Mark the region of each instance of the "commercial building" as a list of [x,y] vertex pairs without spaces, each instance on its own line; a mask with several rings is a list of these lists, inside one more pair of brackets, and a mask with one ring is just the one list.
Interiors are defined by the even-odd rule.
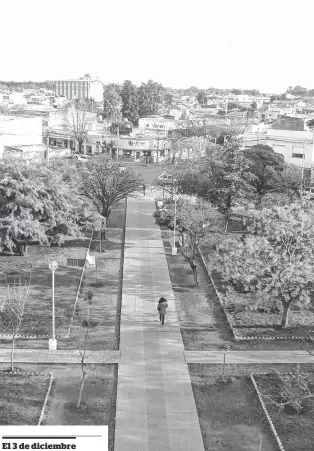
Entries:
[[267,145],[273,148],[274,151],[280,153],[284,156],[284,160],[288,163],[291,163],[297,166],[302,167],[307,171],[313,171],[314,167],[314,155],[313,134],[311,131],[289,130],[285,129],[283,130],[270,128],[260,133],[244,133],[243,138],[243,144],[244,148],[249,148],[254,145],[261,144]]
[[14,116],[0,115],[0,158],[21,157],[25,157],[33,159],[38,159],[38,149],[45,150],[43,143],[43,121],[42,117],[28,117]]
[[92,99],[96,102],[99,102],[103,100],[103,83],[94,75],[90,74],[86,74],[79,79],[63,80],[59,80],[55,81],[55,85],[54,94],[57,96],[63,96],[70,100],[79,99],[83,100],[86,99]]

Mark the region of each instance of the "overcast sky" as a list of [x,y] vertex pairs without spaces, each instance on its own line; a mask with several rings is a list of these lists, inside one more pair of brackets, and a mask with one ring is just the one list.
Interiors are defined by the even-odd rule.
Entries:
[[0,46],[1,50],[0,80],[36,80],[78,78],[86,73],[96,73],[104,83],[119,82],[129,79],[136,84],[152,79],[170,87],[185,88],[196,86],[200,88],[255,88],[265,92],[284,92],[288,86],[300,85],[309,88],[314,88],[314,0],[216,0],[110,0],[1,0]]

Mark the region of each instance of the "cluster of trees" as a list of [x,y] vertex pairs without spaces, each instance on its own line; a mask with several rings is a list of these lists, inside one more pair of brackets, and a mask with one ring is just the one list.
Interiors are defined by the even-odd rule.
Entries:
[[[177,229],[189,243],[189,252],[180,250],[190,265],[197,283],[197,277],[195,265],[196,245],[205,239],[219,235],[217,251],[213,256],[215,268],[221,275],[229,293],[234,297],[237,290],[250,294],[250,308],[257,308],[266,305],[273,311],[282,311],[282,327],[287,327],[289,308],[293,305],[303,308],[308,305],[310,291],[314,280],[311,269],[314,263],[314,231],[309,200],[302,197],[302,188],[305,182],[301,169],[285,163],[282,155],[275,152],[268,145],[257,145],[248,150],[243,150],[235,133],[225,134],[223,143],[207,145],[204,153],[199,152],[198,143],[189,142],[194,158],[186,161],[178,159],[173,169],[173,181],[165,188],[172,194],[195,196],[188,201],[179,198],[177,205]],[[243,227],[245,235],[227,234],[230,219],[241,208],[246,210],[247,220]],[[160,219],[173,227],[174,207],[168,206],[160,214]],[[164,189],[163,180],[155,183]]]
[[24,89],[34,89],[39,90],[37,89],[43,88],[49,90],[53,90],[54,86],[54,82],[52,81],[37,82],[31,81],[24,82],[10,81],[0,81],[0,89],[9,90],[14,90],[21,91]]
[[126,80],[122,85],[114,84],[106,85],[104,89],[104,117],[112,122],[120,121],[122,117],[127,119],[134,124],[137,124],[139,117],[143,117],[149,115],[158,114],[161,108],[170,110],[174,104],[174,100],[173,96],[162,84],[150,80],[146,83],[143,83],[138,87],[129,80]]
[[0,168],[0,226],[1,248],[23,255],[27,253],[28,243],[35,242],[45,245],[55,244],[60,245],[70,238],[81,236],[83,229],[101,223],[103,218],[108,221],[112,205],[138,189],[142,182],[141,178],[129,168],[121,171],[120,166],[107,155],[100,155],[84,165],[78,166],[62,162],[62,166],[56,165],[53,169],[44,164],[34,163],[30,165],[23,161],[16,160],[3,162]]
[[288,87],[287,92],[288,93],[298,97],[307,97],[305,96],[313,97],[314,95],[314,89],[308,89],[303,87],[299,85],[298,85],[294,87]]

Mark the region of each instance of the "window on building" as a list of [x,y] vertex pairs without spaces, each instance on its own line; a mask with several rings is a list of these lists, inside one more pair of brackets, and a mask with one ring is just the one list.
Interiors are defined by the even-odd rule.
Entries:
[[305,157],[306,156],[302,154],[304,153],[292,153],[292,158],[301,158],[301,159]]

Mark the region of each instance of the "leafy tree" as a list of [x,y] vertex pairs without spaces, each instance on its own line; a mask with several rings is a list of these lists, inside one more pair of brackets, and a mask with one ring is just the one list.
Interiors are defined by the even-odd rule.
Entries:
[[169,92],[165,92],[163,96],[162,102],[164,107],[169,111],[174,107],[175,103],[173,94],[172,94]]
[[8,162],[0,167],[0,223],[1,247],[8,247],[12,253],[15,248],[22,255],[26,255],[28,243],[34,240],[46,245],[53,243],[61,244],[71,236],[80,236],[81,232],[78,223],[80,215],[81,202],[71,190],[69,184],[63,180],[63,176],[42,165],[27,166],[25,163]]
[[120,93],[120,86],[113,84],[109,84],[104,87],[104,93],[103,97],[104,101],[104,117],[111,122],[117,121],[117,120],[121,119],[121,115],[122,99]]
[[306,123],[306,124],[310,129],[310,130],[314,131],[314,119],[310,119],[312,120],[308,120]]
[[[177,203],[176,218],[180,229],[184,234],[185,238],[186,250],[180,249],[181,254],[182,254],[191,267],[196,285],[198,285],[197,274],[197,266],[195,263],[195,259],[198,252],[198,247],[208,236],[212,232],[217,230],[217,211],[208,203],[199,198],[194,202],[180,199]],[[171,209],[167,209],[167,215],[171,217],[171,224],[173,227],[174,221],[174,207],[173,204]],[[160,216],[163,217],[163,211]]]
[[250,179],[250,182],[258,198],[259,203],[261,203],[263,197],[266,193],[275,191],[278,186],[278,173],[283,170],[284,164],[284,160],[283,155],[275,152],[270,146],[259,144],[247,149],[243,150],[243,154],[251,163],[247,170],[255,176]]
[[299,97],[307,95],[308,91],[307,89],[301,86],[297,85],[290,91],[291,94]]
[[229,92],[235,95],[241,95],[243,91],[240,89],[233,89]]
[[190,137],[182,137],[173,142],[172,147],[172,156],[176,162],[188,159],[188,160],[193,159],[200,158],[204,150],[205,142],[206,142],[203,137],[192,136]]
[[235,208],[244,203],[253,196],[250,181],[253,176],[246,171],[249,167],[249,162],[243,155],[239,148],[240,146],[239,141],[234,137],[226,140],[223,146],[216,146],[211,149],[203,160],[201,172],[202,185],[198,187],[198,194],[213,204],[225,216],[225,233],[227,233],[227,229],[230,217]]
[[255,306],[262,303],[273,304],[278,302],[282,310],[281,328],[287,327],[289,311],[293,304],[305,309],[310,302],[309,294],[314,280],[312,268],[314,263],[314,230],[311,219],[309,205],[304,201],[281,207],[277,206],[259,211],[251,211],[252,221],[248,226],[248,230],[252,235],[245,236],[240,240],[233,237],[219,244],[217,258],[218,262],[217,269],[222,273],[225,283],[231,287],[239,283],[254,294],[255,300]]
[[227,110],[232,110],[237,109],[238,105],[234,102],[228,102],[227,106]]
[[122,171],[118,163],[114,161],[107,155],[100,155],[87,162],[81,169],[81,183],[80,190],[81,194],[90,200],[96,208],[99,214],[108,220],[110,215],[112,205],[139,190],[143,183],[142,179],[133,171],[129,167]]
[[205,90],[199,90],[196,97],[197,101],[200,105],[207,104],[207,95]]
[[72,102],[65,112],[64,117],[66,125],[69,131],[78,144],[79,153],[82,153],[82,149],[84,141],[86,141],[88,133],[91,130],[93,122],[95,121],[95,115],[90,112],[90,106],[89,102],[78,99]]
[[127,80],[123,83],[121,94],[122,102],[122,114],[124,118],[126,118],[134,124],[138,124],[139,115],[138,111],[139,109],[137,89],[135,85],[131,81]]
[[278,184],[276,190],[276,192],[280,193],[287,196],[292,201],[296,199],[301,197],[302,188],[309,182],[310,177],[305,174],[302,178],[302,169],[296,165],[292,164],[285,163],[282,169],[278,175]]
[[146,83],[142,83],[137,92],[138,93],[139,115],[142,117],[149,115],[157,114],[162,104],[163,96],[165,89],[160,83],[150,80]]

